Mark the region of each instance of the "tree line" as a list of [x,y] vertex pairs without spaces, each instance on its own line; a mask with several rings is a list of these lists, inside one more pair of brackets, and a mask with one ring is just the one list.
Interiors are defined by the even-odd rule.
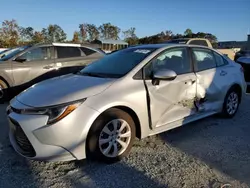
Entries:
[[96,39],[112,39],[116,40],[120,39],[120,35],[122,35],[122,39],[129,43],[129,45],[143,44],[158,43],[164,42],[172,39],[185,38],[194,38],[196,37],[209,39],[212,43],[217,43],[217,38],[212,34],[203,32],[193,33],[191,29],[186,29],[183,34],[175,34],[170,30],[163,31],[157,34],[150,36],[139,38],[136,34],[136,28],[132,27],[122,32],[119,27],[114,25],[110,23],[103,23],[102,25],[98,26],[94,24],[86,23],[79,24],[78,29],[74,33],[71,40],[67,40],[67,35],[64,31],[59,25],[55,24],[51,24],[44,28],[39,31],[30,26],[26,27],[19,26],[16,20],[12,19],[3,21],[0,27],[0,47],[12,47],[30,44],[40,43],[57,42],[64,42],[81,43],[90,42]]

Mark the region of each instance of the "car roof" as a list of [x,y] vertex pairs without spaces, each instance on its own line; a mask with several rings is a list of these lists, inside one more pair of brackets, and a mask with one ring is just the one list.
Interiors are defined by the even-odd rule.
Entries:
[[[140,49],[145,48],[143,49],[147,48],[150,49],[148,48],[153,48],[158,49],[167,47],[176,46],[180,46],[180,44],[170,43],[163,43],[159,44],[146,44],[131,46],[128,48],[137,48],[135,49],[142,48]],[[185,45],[183,46],[187,46],[189,45]]]
[[81,47],[94,48],[94,46],[87,44],[88,45],[82,44],[68,43],[58,43],[60,42],[56,43],[57,42],[53,43],[38,43],[30,46],[60,46],[64,47],[62,46],[73,47]]

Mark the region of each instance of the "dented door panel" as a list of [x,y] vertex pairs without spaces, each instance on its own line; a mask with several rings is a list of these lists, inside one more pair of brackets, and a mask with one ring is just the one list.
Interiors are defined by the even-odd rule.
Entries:
[[150,100],[150,105],[151,119],[153,128],[162,126],[167,124],[181,119],[187,117],[196,113],[196,108],[194,104],[195,99],[196,95],[196,77],[194,73],[190,73],[177,76],[175,80],[171,81],[160,81],[159,85],[153,85],[151,80],[146,80],[146,86],[149,94]]
[[221,110],[225,96],[231,85],[228,83],[232,83],[234,82],[234,78],[229,74],[230,70],[230,67],[226,66],[221,66],[223,67],[219,67],[199,72],[196,73],[197,79],[197,105],[200,112],[222,111]]

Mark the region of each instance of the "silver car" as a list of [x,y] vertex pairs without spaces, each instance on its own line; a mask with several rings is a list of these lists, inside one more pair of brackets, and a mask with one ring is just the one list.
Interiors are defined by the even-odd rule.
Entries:
[[18,47],[8,51],[0,60],[0,86],[3,90],[2,91],[2,97],[0,93],[0,102],[8,100],[20,93],[20,92],[41,81],[51,78],[75,72],[80,70],[88,64],[103,57],[106,54],[98,49],[95,49],[89,46],[84,46],[79,44],[61,43],[51,43],[49,44],[39,44],[23,46],[24,47]]
[[50,79],[37,84],[23,92],[11,101],[7,111],[10,129],[9,134],[10,142],[17,152],[23,156],[32,159],[52,161],[80,160],[86,158],[95,159],[107,162],[115,162],[128,154],[133,144],[135,137],[142,138],[163,132],[214,114],[220,113],[229,118],[235,115],[246,89],[242,67],[224,56],[215,50],[205,47],[181,44],[157,44],[136,46],[121,50],[108,55],[101,59],[96,61],[77,73]]

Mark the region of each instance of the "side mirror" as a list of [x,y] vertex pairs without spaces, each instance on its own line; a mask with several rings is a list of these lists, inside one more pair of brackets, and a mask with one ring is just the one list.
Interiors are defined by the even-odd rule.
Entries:
[[168,69],[163,69],[159,70],[153,73],[153,80],[159,80],[157,81],[162,80],[170,80],[168,81],[174,80],[177,76],[176,72],[172,70]]
[[170,81],[175,79],[177,76],[176,72],[172,70],[168,69],[160,69],[162,70],[158,70],[155,72],[153,74],[152,84],[155,85],[159,85],[161,79],[162,80],[166,80]]
[[23,58],[20,56],[14,59],[16,60],[13,61],[21,62],[21,63],[27,60],[25,59],[27,58]]

